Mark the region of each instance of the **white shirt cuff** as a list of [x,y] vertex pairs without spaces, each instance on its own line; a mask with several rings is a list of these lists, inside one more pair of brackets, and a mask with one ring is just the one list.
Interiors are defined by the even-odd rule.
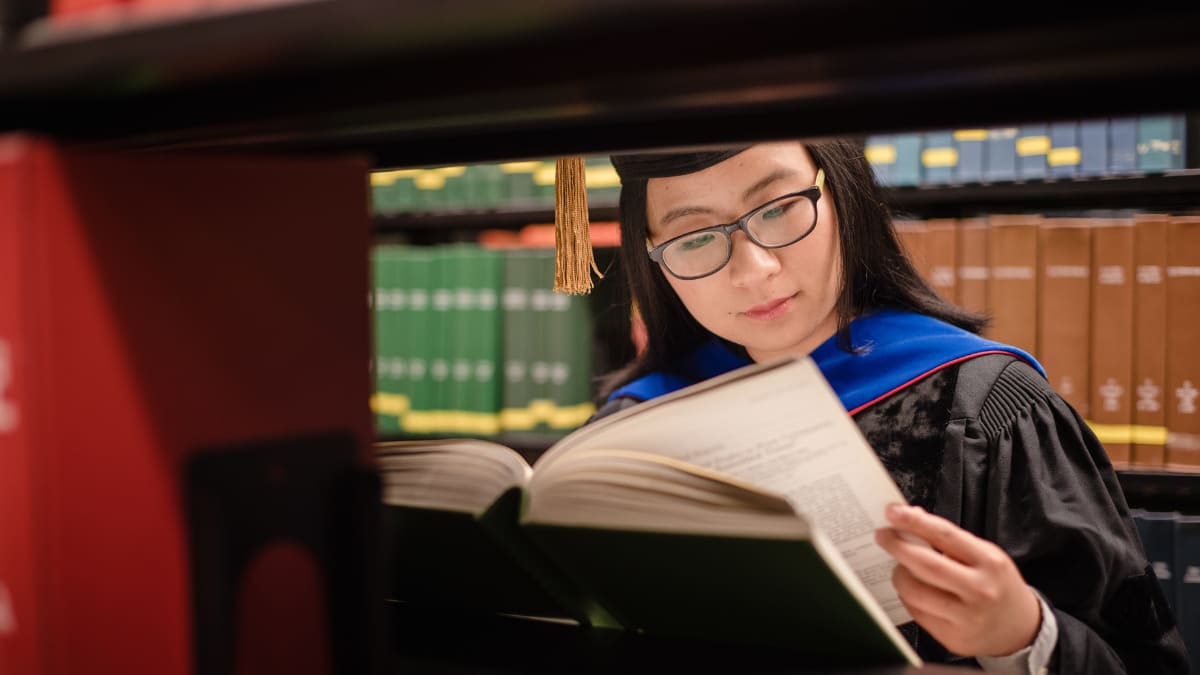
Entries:
[[1034,589],[1041,607],[1041,624],[1032,644],[1012,654],[1004,656],[979,656],[975,658],[986,672],[1019,675],[1047,675],[1049,663],[1057,643],[1058,629],[1056,617],[1041,593]]

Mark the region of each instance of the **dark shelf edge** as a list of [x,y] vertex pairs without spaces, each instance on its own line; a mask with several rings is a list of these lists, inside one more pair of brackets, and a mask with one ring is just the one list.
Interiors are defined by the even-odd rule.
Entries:
[[1127,176],[1042,180],[1005,183],[889,188],[886,194],[895,211],[923,215],[966,215],[972,212],[1039,209],[1047,210],[1088,209],[1183,209],[1200,207],[1200,169],[1190,169],[1168,173]]
[[1200,514],[1200,473],[1191,473],[1144,469],[1124,469],[1116,472],[1123,491],[1131,508],[1140,508],[1152,511],[1178,511],[1185,514]]
[[[531,224],[554,223],[554,208],[518,208],[511,208],[433,211],[378,214],[374,217],[375,232],[379,234],[392,234],[416,231],[446,229],[450,230],[473,231],[492,229],[511,229]],[[618,219],[618,209],[616,205],[603,204],[590,206],[589,217],[591,222],[612,222]]]
[[[426,6],[370,0],[318,0],[70,40],[17,40],[0,50],[0,126],[135,148],[369,152],[380,166],[552,156],[566,152],[605,153],[635,149],[1002,123],[1029,118],[1031,102],[1044,119],[1200,108],[1200,52],[1192,28],[1200,17],[1200,6],[1092,6],[1085,11],[1020,0],[982,23],[964,24],[955,2],[887,6],[863,1],[800,3],[669,0],[589,3],[584,0],[453,0]],[[834,31],[812,31],[796,41],[796,25],[854,25],[854,41]],[[757,35],[754,50],[728,50],[729,35]],[[579,49],[598,44],[621,44],[621,50]],[[545,59],[554,53],[571,53],[572,59]],[[406,86],[389,86],[400,73]]]

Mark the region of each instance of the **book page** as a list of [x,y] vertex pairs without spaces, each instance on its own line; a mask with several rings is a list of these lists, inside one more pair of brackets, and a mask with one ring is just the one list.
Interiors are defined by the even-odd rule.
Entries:
[[439,440],[391,441],[375,443],[374,448],[382,482],[382,495],[384,503],[459,511],[481,514],[509,487],[527,485],[532,469],[516,451],[496,443],[477,439],[445,439]]
[[895,624],[911,620],[890,583],[894,560],[874,542],[874,529],[890,526],[884,515],[886,504],[905,499],[813,361],[806,356],[768,364],[756,364],[629,409],[586,426],[563,439],[535,465],[535,473],[559,462],[568,462],[572,452],[589,449],[617,449],[656,453],[718,471],[783,495],[827,535]]

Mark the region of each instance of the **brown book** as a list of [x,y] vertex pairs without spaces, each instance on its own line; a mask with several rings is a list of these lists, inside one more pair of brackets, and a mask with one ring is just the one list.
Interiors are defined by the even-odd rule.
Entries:
[[[957,304],[967,310],[987,315],[989,309],[987,302],[988,296],[987,219],[980,217],[959,219],[956,240],[956,258]],[[984,334],[991,335],[990,326]]]
[[991,215],[988,219],[988,304],[993,320],[990,338],[1023,349],[1040,360],[1037,350],[1038,294],[1038,256],[1040,224],[1043,216],[1033,214],[1015,215]]
[[1083,218],[1046,218],[1040,227],[1039,302],[1037,348],[1038,358],[1046,370],[1051,385],[1084,417],[1088,416],[1089,396],[1089,352],[1087,348],[1090,328],[1089,316],[1091,245],[1091,220]]
[[902,250],[924,280],[929,281],[926,247],[927,232],[924,221],[916,220],[901,219],[895,221],[895,228]]
[[1162,214],[1139,214],[1135,219],[1134,348],[1133,380],[1135,392],[1132,438],[1132,465],[1142,467],[1161,468],[1165,465],[1166,433],[1165,400],[1167,301],[1165,270],[1167,262],[1167,216]]
[[1197,409],[1197,396],[1200,392],[1200,317],[1196,314],[1200,305],[1200,216],[1172,216],[1168,222],[1167,261],[1166,279],[1168,328],[1166,340],[1167,396],[1166,422],[1168,431],[1166,457],[1167,467],[1173,470],[1200,471],[1200,413]]
[[942,218],[925,220],[926,236],[925,246],[927,267],[927,279],[932,288],[945,300],[951,303],[958,303],[956,276],[957,220],[952,218]]
[[1091,393],[1090,420],[1093,430],[1104,445],[1115,468],[1129,468],[1132,415],[1134,231],[1132,219],[1097,219],[1093,229],[1092,267],[1091,366]]

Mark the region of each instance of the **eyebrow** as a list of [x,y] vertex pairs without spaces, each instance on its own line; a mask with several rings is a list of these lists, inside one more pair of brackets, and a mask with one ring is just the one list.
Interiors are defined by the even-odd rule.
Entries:
[[[792,171],[781,167],[772,172],[749,187],[743,194],[743,201],[748,201],[757,193],[777,182],[796,174]],[[715,211],[709,207],[689,205],[678,207],[667,212],[660,221],[659,226],[664,227],[673,221],[683,217],[695,215],[714,215]]]

